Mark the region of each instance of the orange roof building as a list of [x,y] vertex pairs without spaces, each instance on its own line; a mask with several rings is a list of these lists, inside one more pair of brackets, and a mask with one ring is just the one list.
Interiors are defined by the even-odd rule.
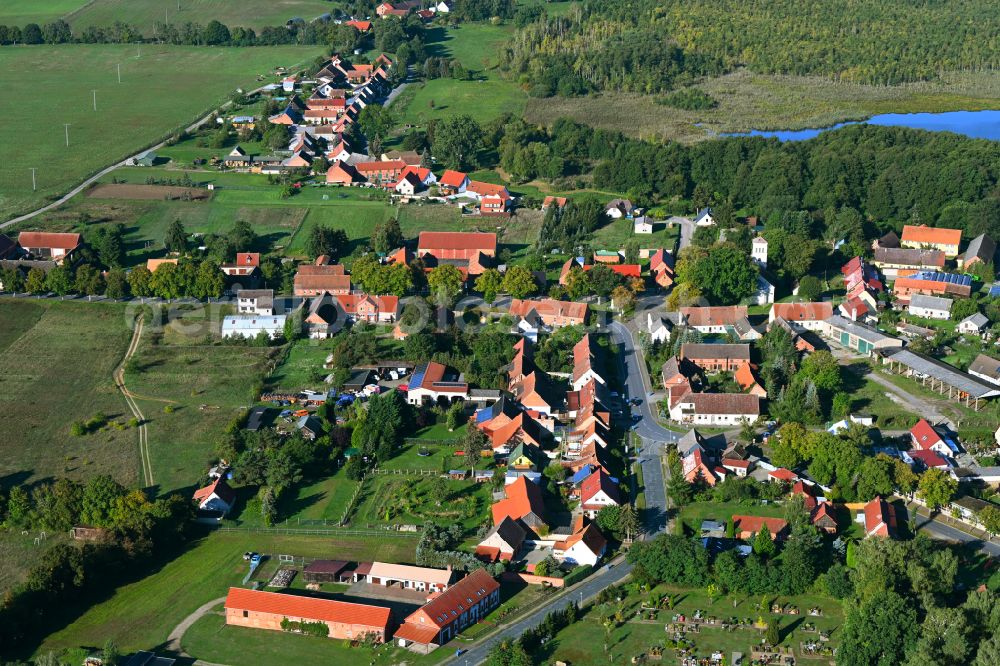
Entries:
[[472,259],[478,252],[491,257],[496,256],[497,244],[497,238],[495,233],[470,232],[434,232],[424,231],[419,234],[417,255],[420,257],[429,254],[439,259]]
[[76,233],[37,232],[25,231],[18,234],[18,243],[25,251],[38,258],[54,260],[58,263],[68,256],[81,245],[81,235]]
[[733,515],[732,518],[734,525],[737,538],[745,540],[752,538],[760,532],[763,527],[766,527],[773,540],[778,540],[782,539],[787,535],[788,524],[784,519],[742,515]]
[[565,326],[584,324],[587,318],[589,307],[586,303],[582,303],[546,298],[542,299],[512,299],[509,310],[510,314],[514,317],[525,318],[532,310],[538,315],[544,325],[555,328]]
[[538,485],[523,476],[519,476],[515,481],[505,487],[506,498],[495,503],[491,508],[494,525],[498,524],[506,518],[514,520],[519,520],[530,528],[535,529],[542,527],[546,524],[544,520],[544,502],[542,492]]
[[863,511],[866,536],[870,537],[893,538],[896,533],[896,517],[894,507],[880,497],[876,497],[865,506]]
[[822,328],[824,320],[828,319],[833,313],[832,303],[826,302],[803,302],[799,303],[775,303],[771,308],[768,321],[770,323],[779,318],[783,319],[795,328],[809,330],[816,330]]
[[958,256],[962,233],[960,229],[939,228],[929,227],[925,225],[904,225],[900,241],[900,245],[905,248],[935,249],[941,251],[948,257]]
[[325,294],[337,295],[350,293],[351,287],[350,277],[345,275],[343,265],[301,265],[294,278],[294,295],[302,297],[319,296]]
[[329,638],[344,639],[360,639],[373,633],[381,643],[387,639],[391,618],[390,608],[289,594],[253,590],[233,587],[229,591],[225,603],[226,623],[233,626],[282,631],[282,620],[287,620],[295,622],[321,622],[329,626]]
[[393,636],[399,645],[425,654],[448,642],[464,629],[480,621],[500,604],[500,585],[483,569],[478,569],[409,615]]

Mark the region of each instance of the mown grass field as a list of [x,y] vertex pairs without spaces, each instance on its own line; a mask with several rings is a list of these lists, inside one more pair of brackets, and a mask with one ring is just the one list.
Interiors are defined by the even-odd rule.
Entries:
[[56,20],[86,5],[86,0],[46,0],[42,2],[38,0],[5,0],[0,6],[0,24],[21,27],[31,22],[42,24]]
[[697,86],[719,101],[715,110],[687,111],[657,104],[654,96],[614,93],[590,97],[529,99],[524,116],[530,123],[549,124],[563,116],[599,128],[618,130],[630,135],[648,139],[672,139],[684,142],[703,140],[724,132],[741,132],[753,129],[796,129],[828,126],[847,120],[860,120],[879,113],[893,112],[900,113],[995,109],[1000,96],[1000,75],[993,73],[946,73],[937,81],[891,87],[838,83],[819,77],[760,75],[743,71],[702,82]]
[[310,558],[412,562],[416,539],[409,537],[380,538],[343,536],[331,537],[254,534],[243,532],[218,532],[190,544],[182,553],[171,553],[145,577],[108,592],[105,599],[100,600],[65,626],[57,627],[40,648],[39,653],[83,645],[101,645],[109,638],[116,640],[124,652],[150,648],[162,644],[175,626],[203,603],[225,596],[229,587],[240,584],[248,569],[241,553],[251,550],[274,556],[285,554]]
[[215,455],[215,444],[229,423],[257,399],[256,391],[273,362],[278,348],[211,344],[210,332],[217,334],[223,312],[211,307],[185,313],[165,326],[162,335],[149,322],[133,361],[127,366],[125,381],[146,416],[154,484],[160,493],[191,487],[203,477]]
[[106,472],[123,483],[134,484],[138,479],[139,457],[136,431],[130,427],[120,431],[110,427],[79,437],[70,436],[70,425],[75,421],[85,421],[99,412],[124,424],[131,416],[112,379],[112,372],[120,362],[132,338],[125,306],[109,304],[0,299],[0,418],[0,482],[5,486],[57,476],[85,479]]
[[[244,49],[144,45],[139,59],[138,47],[118,45],[67,45],[0,48],[0,68],[5,72],[0,111],[7,120],[0,128],[0,143],[5,153],[0,169],[0,219],[37,207],[50,197],[64,193],[89,174],[133,154],[223,102],[236,87],[253,85],[258,74],[269,75],[277,65],[290,66],[309,60],[319,51],[310,47],[276,47]],[[32,191],[30,168],[37,168],[37,192]],[[70,145],[66,146],[63,124],[69,123]],[[92,106],[92,90],[97,90],[98,112]],[[117,83],[116,67],[121,64],[122,84]]]
[[338,5],[327,0],[250,0],[246,2],[234,3],[227,0],[182,0],[178,3],[153,0],[94,0],[68,18],[72,26],[77,29],[91,25],[105,26],[120,21],[135,25],[145,32],[151,32],[157,22],[163,23],[167,9],[167,17],[172,24],[182,24],[188,22],[206,24],[213,19],[222,22],[231,28],[239,26],[257,29],[268,26],[283,26],[289,19],[300,18],[309,21],[334,9]]
[[502,78],[495,69],[500,47],[513,33],[513,26],[494,26],[486,24],[465,24],[455,27],[434,27],[428,31],[426,40],[428,55],[458,59],[465,68],[474,72],[472,80],[457,80],[449,78],[433,79],[420,84],[415,84],[403,92],[392,108],[400,115],[399,120],[405,124],[421,126],[432,119],[446,118],[465,113],[484,123],[508,111],[519,117],[524,109],[527,96],[515,83]]

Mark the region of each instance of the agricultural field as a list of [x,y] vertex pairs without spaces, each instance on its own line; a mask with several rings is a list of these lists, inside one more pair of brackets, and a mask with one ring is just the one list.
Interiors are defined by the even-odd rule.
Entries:
[[[224,102],[231,91],[240,86],[250,86],[258,75],[270,76],[276,66],[290,67],[313,59],[318,49],[308,47],[212,48],[147,45],[140,47],[120,45],[59,45],[0,49],[0,67],[5,73],[5,93],[0,100],[0,112],[10,120],[0,127],[0,145],[4,145],[4,161],[0,168],[0,219],[30,210],[63,193],[91,173],[140,151]],[[31,168],[37,168],[37,191],[32,192]],[[93,111],[93,90],[97,90],[97,112]],[[66,143],[64,124],[69,124],[69,147]],[[121,65],[122,83],[117,82],[117,66]]]
[[64,17],[87,4],[86,0],[46,0],[42,3],[38,0],[5,0],[0,6],[0,25],[23,26],[31,22],[42,24]]
[[530,123],[549,124],[563,116],[598,128],[615,130],[646,139],[671,139],[687,143],[711,138],[720,133],[773,129],[797,129],[828,126],[847,120],[860,120],[879,113],[905,113],[992,109],[1000,95],[1000,75],[993,73],[946,73],[937,81],[887,87],[840,83],[821,77],[762,75],[741,71],[707,80],[696,86],[718,100],[718,107],[709,110],[689,111],[658,104],[654,96],[622,93],[569,98],[533,98],[528,100],[524,116]]
[[218,20],[231,28],[239,26],[257,29],[264,27],[284,25],[291,18],[301,18],[308,21],[335,10],[339,5],[328,0],[251,0],[237,4],[226,0],[181,0],[175,3],[152,0],[93,0],[78,11],[72,13],[67,19],[76,30],[90,25],[105,26],[120,21],[138,26],[144,33],[152,32],[156,23],[165,21],[165,9],[170,23],[181,24],[188,22],[205,24],[212,20]]
[[223,312],[214,308],[200,308],[183,313],[159,330],[151,324],[144,328],[142,340],[134,357],[126,367],[125,381],[146,417],[154,485],[161,493],[191,487],[202,478],[214,456],[216,440],[230,423],[252,404],[278,350],[273,347],[252,347],[214,343],[212,336],[217,334]]
[[474,72],[470,80],[457,80],[449,78],[433,79],[421,84],[415,84],[405,91],[391,108],[398,113],[400,122],[409,125],[422,126],[432,119],[439,119],[461,114],[469,114],[482,123],[508,112],[518,116],[523,112],[528,96],[513,82],[501,78],[495,67],[500,47],[512,34],[513,26],[495,26],[484,24],[466,24],[454,27],[435,27],[428,30],[426,40],[428,55],[435,57],[445,57],[459,60],[465,68]]
[[[128,486],[138,481],[139,459],[137,431],[126,424],[131,416],[113,381],[112,372],[122,360],[131,338],[130,319],[124,305],[0,299],[0,383],[0,432],[18,435],[0,437],[0,476],[4,486],[58,476],[85,479],[106,472]],[[85,422],[100,413],[121,427],[95,425],[91,433],[72,437],[70,427],[74,421]]]
[[217,532],[191,543],[183,552],[166,554],[163,561],[150,569],[152,574],[108,592],[107,596],[61,627],[48,637],[38,652],[57,650],[83,645],[101,645],[108,637],[116,640],[124,652],[143,649],[162,644],[175,626],[201,605],[213,599],[224,597],[229,587],[240,584],[249,569],[241,554],[249,550],[272,555],[285,554],[309,558],[337,558],[356,561],[377,559],[389,562],[412,562],[416,538],[401,536],[389,538],[346,536],[327,537],[255,534],[247,532]]

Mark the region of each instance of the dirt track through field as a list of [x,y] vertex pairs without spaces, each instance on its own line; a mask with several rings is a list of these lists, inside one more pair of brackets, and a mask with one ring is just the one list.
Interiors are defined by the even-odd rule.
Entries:
[[136,320],[132,339],[120,365],[116,369],[113,376],[116,385],[121,392],[133,416],[138,420],[139,446],[144,481],[147,487],[153,485],[153,474],[149,455],[148,438],[148,432],[144,417],[133,397],[132,393],[126,388],[124,381],[125,368],[128,362],[135,352],[139,344],[143,327],[143,318],[141,314]]
[[210,198],[211,192],[204,189],[176,186],[135,184],[119,183],[97,185],[87,192],[87,198],[146,200],[182,199],[186,197],[192,200],[201,200]]

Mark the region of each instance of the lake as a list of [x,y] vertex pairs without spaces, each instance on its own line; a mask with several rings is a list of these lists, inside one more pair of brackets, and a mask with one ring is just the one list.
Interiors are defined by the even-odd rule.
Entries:
[[935,113],[889,114],[878,114],[864,121],[855,121],[840,123],[829,127],[799,130],[788,130],[766,131],[754,130],[744,133],[731,133],[724,136],[759,136],[776,138],[782,141],[798,141],[814,138],[823,132],[840,128],[845,126],[864,123],[873,125],[906,127],[931,131],[946,131],[981,139],[1000,140],[1000,110],[985,110],[981,111],[962,111]]

